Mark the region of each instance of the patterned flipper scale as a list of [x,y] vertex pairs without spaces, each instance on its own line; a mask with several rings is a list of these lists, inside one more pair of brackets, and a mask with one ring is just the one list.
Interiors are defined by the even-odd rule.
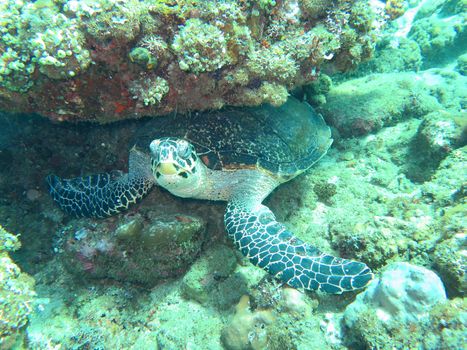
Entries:
[[363,263],[335,257],[324,253],[297,238],[282,224],[276,221],[274,214],[265,206],[260,204],[254,206],[239,199],[235,199],[228,204],[225,216],[225,221],[227,232],[239,250],[255,265],[261,267],[284,283],[295,288],[302,288],[308,290],[319,290],[326,293],[339,294],[345,291],[350,291],[363,288],[373,279],[373,272]]
[[68,214],[78,217],[89,217],[102,218],[110,216],[128,209],[129,205],[136,202],[147,194],[147,193],[153,186],[155,181],[150,166],[150,160],[149,156],[132,148],[129,158],[129,173],[120,172],[104,173],[70,179],[62,179],[54,175],[49,175],[46,179],[50,193],[54,201]]

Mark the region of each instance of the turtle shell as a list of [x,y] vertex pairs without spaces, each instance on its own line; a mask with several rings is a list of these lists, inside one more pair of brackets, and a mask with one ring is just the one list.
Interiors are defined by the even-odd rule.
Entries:
[[324,155],[332,142],[330,129],[325,123],[322,117],[313,110],[308,104],[300,102],[294,98],[289,98],[285,104],[278,108],[267,105],[245,108],[228,108],[217,111],[193,113],[189,115],[180,115],[158,118],[148,121],[144,127],[145,133],[138,136],[139,146],[143,143],[147,147],[152,139],[163,137],[178,137],[186,139],[194,145],[198,154],[202,160],[209,168],[218,170],[250,168],[261,168],[279,176],[292,176],[308,168]]

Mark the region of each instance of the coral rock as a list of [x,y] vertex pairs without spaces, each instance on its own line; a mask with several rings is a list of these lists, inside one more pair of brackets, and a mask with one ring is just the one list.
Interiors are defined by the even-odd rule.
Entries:
[[362,293],[358,296],[356,301],[347,307],[344,315],[345,321],[348,327],[352,327],[362,314],[364,310],[373,309],[378,319],[384,323],[396,321],[406,323],[415,322],[427,316],[430,309],[437,304],[446,300],[446,296],[444,286],[439,277],[431,271],[424,268],[406,263],[394,263],[385,270],[380,278],[376,280]]
[[193,264],[183,278],[182,283],[182,290],[185,297],[202,303],[206,302],[218,283],[218,281],[227,278],[233,272],[236,266],[236,260],[235,255],[232,250],[224,246],[219,246],[209,250]]
[[268,325],[270,325],[274,322],[274,318],[271,312],[267,310],[260,310],[250,311],[249,297],[245,295],[240,300],[240,301],[236,307],[236,312],[232,320],[222,331],[221,340],[227,350],[256,350],[265,349],[268,343]]
[[34,287],[34,279],[28,275],[20,271],[20,269],[9,256],[7,252],[16,250],[20,248],[20,243],[17,237],[9,233],[0,225],[0,349],[24,348],[23,339],[25,326],[28,324],[29,316],[33,310],[33,304],[36,294],[33,289]]
[[205,224],[201,219],[192,216],[172,214],[160,217],[150,215],[149,219],[139,215],[124,217],[121,223],[116,226],[113,220],[94,222],[90,220],[72,225],[65,231],[61,258],[68,271],[81,278],[95,278],[102,279],[107,278],[130,282],[150,287],[155,285],[163,279],[177,277],[185,272],[200,252],[204,237]]
[[[440,109],[441,105],[432,94],[430,85],[412,73],[395,73],[391,74],[376,74],[363,78],[350,80],[332,87],[327,97],[327,103],[319,109],[327,121],[335,127],[343,137],[359,136],[374,132],[385,126],[391,125],[406,118],[413,117],[420,117],[432,111]],[[427,74],[426,81],[435,80],[443,83],[443,78],[436,75]]]

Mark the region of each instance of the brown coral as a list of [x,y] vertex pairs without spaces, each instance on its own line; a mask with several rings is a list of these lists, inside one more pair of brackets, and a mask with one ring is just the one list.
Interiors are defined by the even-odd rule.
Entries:
[[398,18],[404,14],[407,8],[406,7],[406,1],[402,0],[389,0],[387,1],[386,2],[385,9],[385,13],[393,20]]

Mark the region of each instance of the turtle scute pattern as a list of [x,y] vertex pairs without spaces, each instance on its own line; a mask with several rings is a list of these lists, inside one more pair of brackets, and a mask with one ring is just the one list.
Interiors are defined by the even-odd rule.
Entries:
[[373,279],[373,272],[363,263],[335,257],[324,253],[297,238],[282,224],[277,222],[273,214],[267,207],[260,205],[258,210],[247,209],[250,203],[242,203],[242,200],[234,200],[228,204],[225,219],[226,228],[229,235],[233,240],[240,251],[255,265],[261,267],[284,283],[292,287],[310,290],[319,290],[326,293],[339,294],[345,291],[350,291],[363,288]]

